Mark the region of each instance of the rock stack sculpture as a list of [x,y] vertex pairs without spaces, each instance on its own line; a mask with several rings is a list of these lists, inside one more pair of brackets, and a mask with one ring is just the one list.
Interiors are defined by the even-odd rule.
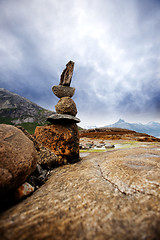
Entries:
[[61,75],[60,82],[59,86],[53,86],[52,90],[55,95],[60,99],[55,107],[56,112],[46,119],[51,123],[48,125],[36,128],[35,133],[37,141],[41,142],[44,146],[48,148],[52,151],[57,155],[63,157],[65,161],[72,162],[79,160],[79,141],[78,126],[75,124],[81,121],[76,117],[77,111],[76,105],[72,98],[76,89],[70,86],[72,78],[74,67],[74,61],[69,61],[66,66]]

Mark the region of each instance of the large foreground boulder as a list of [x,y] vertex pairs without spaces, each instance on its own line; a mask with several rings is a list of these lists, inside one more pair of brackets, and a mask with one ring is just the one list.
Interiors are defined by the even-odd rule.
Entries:
[[70,123],[64,124],[66,123],[56,124],[57,123],[49,125],[36,127],[35,134],[37,141],[38,141],[44,146],[49,149],[57,155],[65,158],[70,162],[74,162],[78,160],[79,158],[79,137],[78,128],[76,124],[74,123]]
[[35,169],[37,164],[38,158],[38,156],[33,143],[23,132],[15,127],[10,125],[0,124],[0,193],[5,193],[12,189],[14,189],[18,187],[23,183],[24,183],[26,179]]

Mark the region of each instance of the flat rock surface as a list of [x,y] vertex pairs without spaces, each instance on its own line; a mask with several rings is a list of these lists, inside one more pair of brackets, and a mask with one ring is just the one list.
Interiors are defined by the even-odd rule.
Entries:
[[52,175],[46,183],[30,197],[3,213],[0,219],[0,233],[1,239],[35,239],[86,239],[95,239],[99,240],[114,239],[150,239],[159,239],[160,235],[160,145],[157,143],[143,147],[143,145],[132,149],[116,149],[112,151],[97,153],[82,154],[82,161],[71,165],[67,165],[57,168],[52,171]]

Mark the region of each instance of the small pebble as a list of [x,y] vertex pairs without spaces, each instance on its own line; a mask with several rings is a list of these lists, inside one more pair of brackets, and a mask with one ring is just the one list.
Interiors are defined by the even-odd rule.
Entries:
[[35,188],[27,182],[26,182],[23,184],[16,190],[15,195],[16,200],[18,200],[28,195],[33,192],[34,192]]

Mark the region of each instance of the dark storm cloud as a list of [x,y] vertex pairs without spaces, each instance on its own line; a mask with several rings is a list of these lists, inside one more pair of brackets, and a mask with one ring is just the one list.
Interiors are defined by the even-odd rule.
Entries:
[[159,32],[160,20],[160,5],[159,1],[153,0],[127,0],[79,0],[75,1],[71,0],[66,1],[50,0],[43,1],[39,0],[28,1],[24,0],[6,0],[0,2],[0,86],[12,91],[16,92],[43,106],[52,110],[58,99],[52,93],[51,87],[58,84],[61,73],[70,59],[75,61],[75,69],[71,86],[76,87],[75,99],[83,125],[94,124],[94,119],[96,124],[106,125],[103,122],[115,120],[119,117],[138,115],[143,121],[143,113],[146,119],[151,120],[151,116],[156,114],[159,110],[160,74],[160,36]]

